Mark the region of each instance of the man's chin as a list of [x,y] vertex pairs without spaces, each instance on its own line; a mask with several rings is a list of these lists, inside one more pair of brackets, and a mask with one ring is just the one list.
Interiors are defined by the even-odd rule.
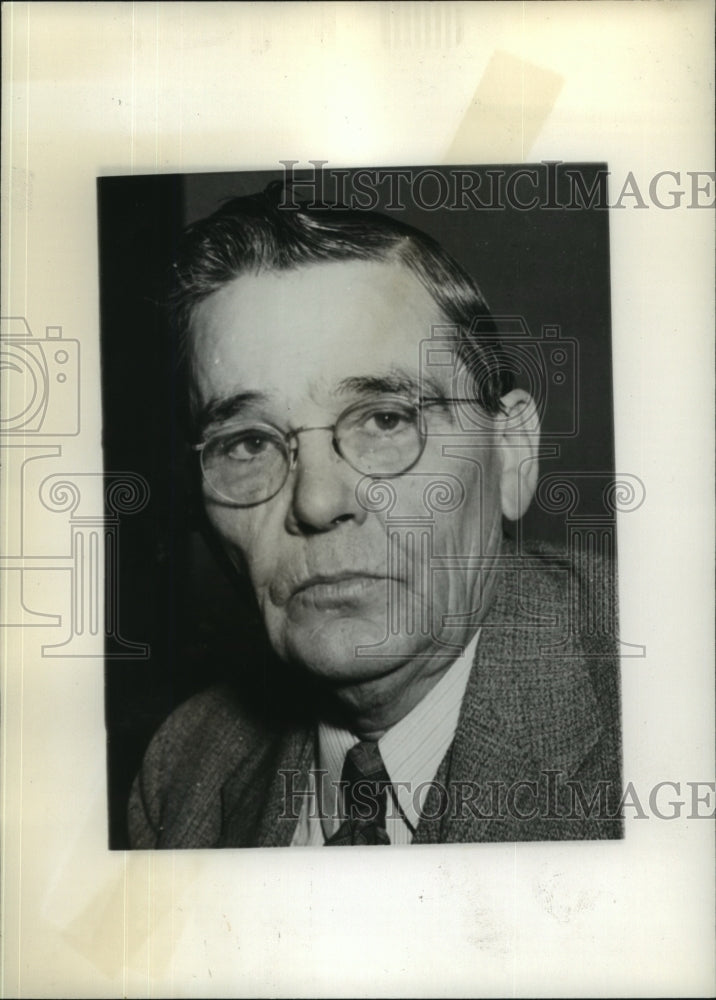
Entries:
[[405,660],[406,656],[398,657],[386,641],[386,627],[373,621],[353,618],[338,618],[315,627],[290,627],[282,645],[288,659],[301,665],[310,672],[331,682],[357,682],[374,679],[391,672]]

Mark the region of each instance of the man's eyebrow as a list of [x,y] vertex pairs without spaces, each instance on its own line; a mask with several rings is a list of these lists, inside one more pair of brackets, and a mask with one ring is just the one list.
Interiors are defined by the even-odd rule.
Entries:
[[341,394],[355,393],[361,395],[391,394],[400,395],[408,395],[420,398],[432,397],[441,398],[445,397],[445,389],[431,376],[414,376],[401,370],[396,369],[384,374],[353,376],[344,379],[338,384],[337,391]]
[[257,402],[265,402],[268,398],[265,394],[254,391],[244,391],[235,393],[227,397],[211,401],[201,408],[197,415],[196,426],[198,434],[201,438],[208,427],[227,422],[246,409],[249,404]]
[[[432,376],[417,377],[399,369],[394,369],[384,374],[351,376],[340,381],[337,386],[337,394],[346,394],[351,393],[365,396],[390,394],[410,396],[416,398],[432,397],[438,399],[445,399],[445,390]],[[270,399],[267,394],[256,391],[239,391],[228,396],[210,401],[198,411],[195,424],[198,438],[202,439],[208,428],[226,423],[239,415],[253,403],[265,403]]]

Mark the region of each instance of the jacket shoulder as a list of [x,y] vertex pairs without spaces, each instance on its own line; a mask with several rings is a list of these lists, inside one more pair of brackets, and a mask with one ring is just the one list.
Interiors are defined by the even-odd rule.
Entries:
[[618,757],[619,709],[615,568],[612,561],[597,553],[571,553],[547,544],[530,545],[520,549],[507,545],[499,564],[500,584],[479,645],[478,684],[480,694],[498,708],[501,722],[541,764],[576,768],[600,739],[607,737]]
[[128,811],[130,843],[133,848],[196,846],[210,846],[218,840],[221,827],[221,788],[227,779],[266,739],[264,730],[242,710],[239,701],[230,688],[222,685],[210,688],[189,698],[167,718],[152,739],[131,790]]

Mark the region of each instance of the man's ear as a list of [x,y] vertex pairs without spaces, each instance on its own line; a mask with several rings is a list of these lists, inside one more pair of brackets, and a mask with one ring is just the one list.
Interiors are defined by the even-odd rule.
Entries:
[[511,520],[517,520],[526,512],[534,494],[538,478],[538,450],[540,438],[540,421],[534,401],[528,393],[520,389],[514,389],[501,398],[503,411],[496,419],[496,429],[501,460],[501,501],[503,515]]

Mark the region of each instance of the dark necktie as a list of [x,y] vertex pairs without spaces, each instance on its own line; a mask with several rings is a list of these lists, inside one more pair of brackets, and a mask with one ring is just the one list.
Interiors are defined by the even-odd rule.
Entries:
[[338,830],[326,842],[326,846],[342,846],[376,844],[386,845],[390,843],[385,824],[387,796],[390,780],[376,742],[361,742],[347,752],[342,773],[342,782],[344,786],[344,806],[346,818]]

